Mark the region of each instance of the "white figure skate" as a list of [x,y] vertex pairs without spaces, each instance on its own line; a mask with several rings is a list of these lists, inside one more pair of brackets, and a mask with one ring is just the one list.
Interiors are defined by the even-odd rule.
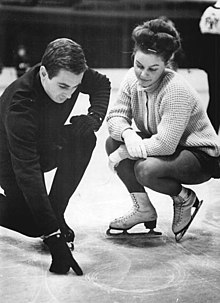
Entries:
[[[128,236],[126,235],[133,236],[142,235],[144,234],[149,237],[156,237],[161,236],[161,232],[154,231],[155,226],[156,228],[157,215],[156,211],[149,199],[147,193],[131,193],[131,196],[133,204],[133,208],[131,212],[124,216],[120,217],[116,219],[110,223],[109,228],[106,232],[108,236]],[[144,222],[145,229],[149,229],[149,232],[143,233],[128,233],[127,231],[136,225]],[[119,233],[111,232],[111,230],[123,231]]]
[[[188,229],[203,202],[204,201],[199,201],[194,191],[190,190],[190,194],[186,200],[184,200],[181,198],[175,199],[173,204],[174,210],[174,216],[172,226],[172,230],[175,234],[175,238],[177,242],[181,240]],[[196,208],[195,209],[192,214],[192,208]]]

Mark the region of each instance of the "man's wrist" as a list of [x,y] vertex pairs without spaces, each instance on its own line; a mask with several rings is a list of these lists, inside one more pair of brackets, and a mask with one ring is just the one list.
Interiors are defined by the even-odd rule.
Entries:
[[91,118],[91,120],[92,118],[94,122],[93,123],[93,129],[94,131],[98,131],[98,130],[100,127],[103,121],[103,118],[97,114],[92,112],[87,115],[87,116]]

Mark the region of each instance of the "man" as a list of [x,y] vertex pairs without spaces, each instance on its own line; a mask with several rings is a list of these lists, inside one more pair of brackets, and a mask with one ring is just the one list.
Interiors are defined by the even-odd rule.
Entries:
[[[96,137],[94,133],[100,128],[107,111],[110,92],[110,82],[105,76],[91,69],[87,66],[83,50],[80,45],[70,39],[62,38],[49,43],[42,58],[41,63],[33,67],[21,77],[7,87],[0,99],[0,184],[5,194],[0,196],[0,225],[28,236],[36,237],[41,236],[49,248],[52,257],[51,272],[65,274],[72,267],[79,276],[83,273],[73,257],[67,243],[74,241],[74,233],[65,222],[64,213],[70,198],[76,189],[87,167],[96,144]],[[80,93],[88,94],[90,102],[87,115],[73,116],[70,120],[71,124],[64,125],[75,104]],[[44,172],[54,169],[57,168],[50,191],[47,193],[44,178]]]
[[200,44],[196,44],[197,48],[199,47],[200,60],[199,64],[199,68],[204,69],[207,74],[208,85],[209,89],[209,100],[207,108],[207,113],[212,124],[217,134],[219,133],[220,121],[220,92],[219,88],[220,78],[220,61],[219,57],[220,39],[220,0],[215,2],[217,3],[211,5],[206,8],[201,17],[199,24],[201,34]]

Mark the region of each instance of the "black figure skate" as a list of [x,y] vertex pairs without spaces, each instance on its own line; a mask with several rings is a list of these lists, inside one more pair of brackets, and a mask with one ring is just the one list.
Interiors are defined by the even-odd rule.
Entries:
[[[191,190],[190,191],[189,197],[185,200],[179,198],[179,201],[174,201],[174,217],[172,227],[172,229],[175,235],[175,240],[178,242],[182,239],[191,224],[197,213],[203,202],[204,201],[199,201],[195,193]],[[195,208],[192,214],[191,212],[192,208]]]

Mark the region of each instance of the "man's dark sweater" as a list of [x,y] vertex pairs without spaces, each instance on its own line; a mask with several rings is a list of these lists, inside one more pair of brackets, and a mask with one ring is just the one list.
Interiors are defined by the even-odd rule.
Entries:
[[[73,94],[70,99],[61,104],[52,101],[45,92],[41,84],[39,73],[40,65],[36,65],[20,78],[15,81],[5,90],[0,99],[0,185],[10,184],[10,180],[15,177],[16,181],[24,196],[27,203],[40,225],[47,224],[39,221],[45,219],[45,215],[41,217],[41,205],[43,205],[42,210],[48,212],[51,218],[53,213],[42,176],[42,169],[40,165],[40,156],[47,148],[51,148],[59,142],[61,131],[75,104],[79,93],[89,94],[90,107],[87,112],[95,114],[100,127],[106,114],[109,102],[110,86],[109,80],[103,75],[91,69],[86,70],[81,83]],[[36,205],[38,205],[36,214]]]

